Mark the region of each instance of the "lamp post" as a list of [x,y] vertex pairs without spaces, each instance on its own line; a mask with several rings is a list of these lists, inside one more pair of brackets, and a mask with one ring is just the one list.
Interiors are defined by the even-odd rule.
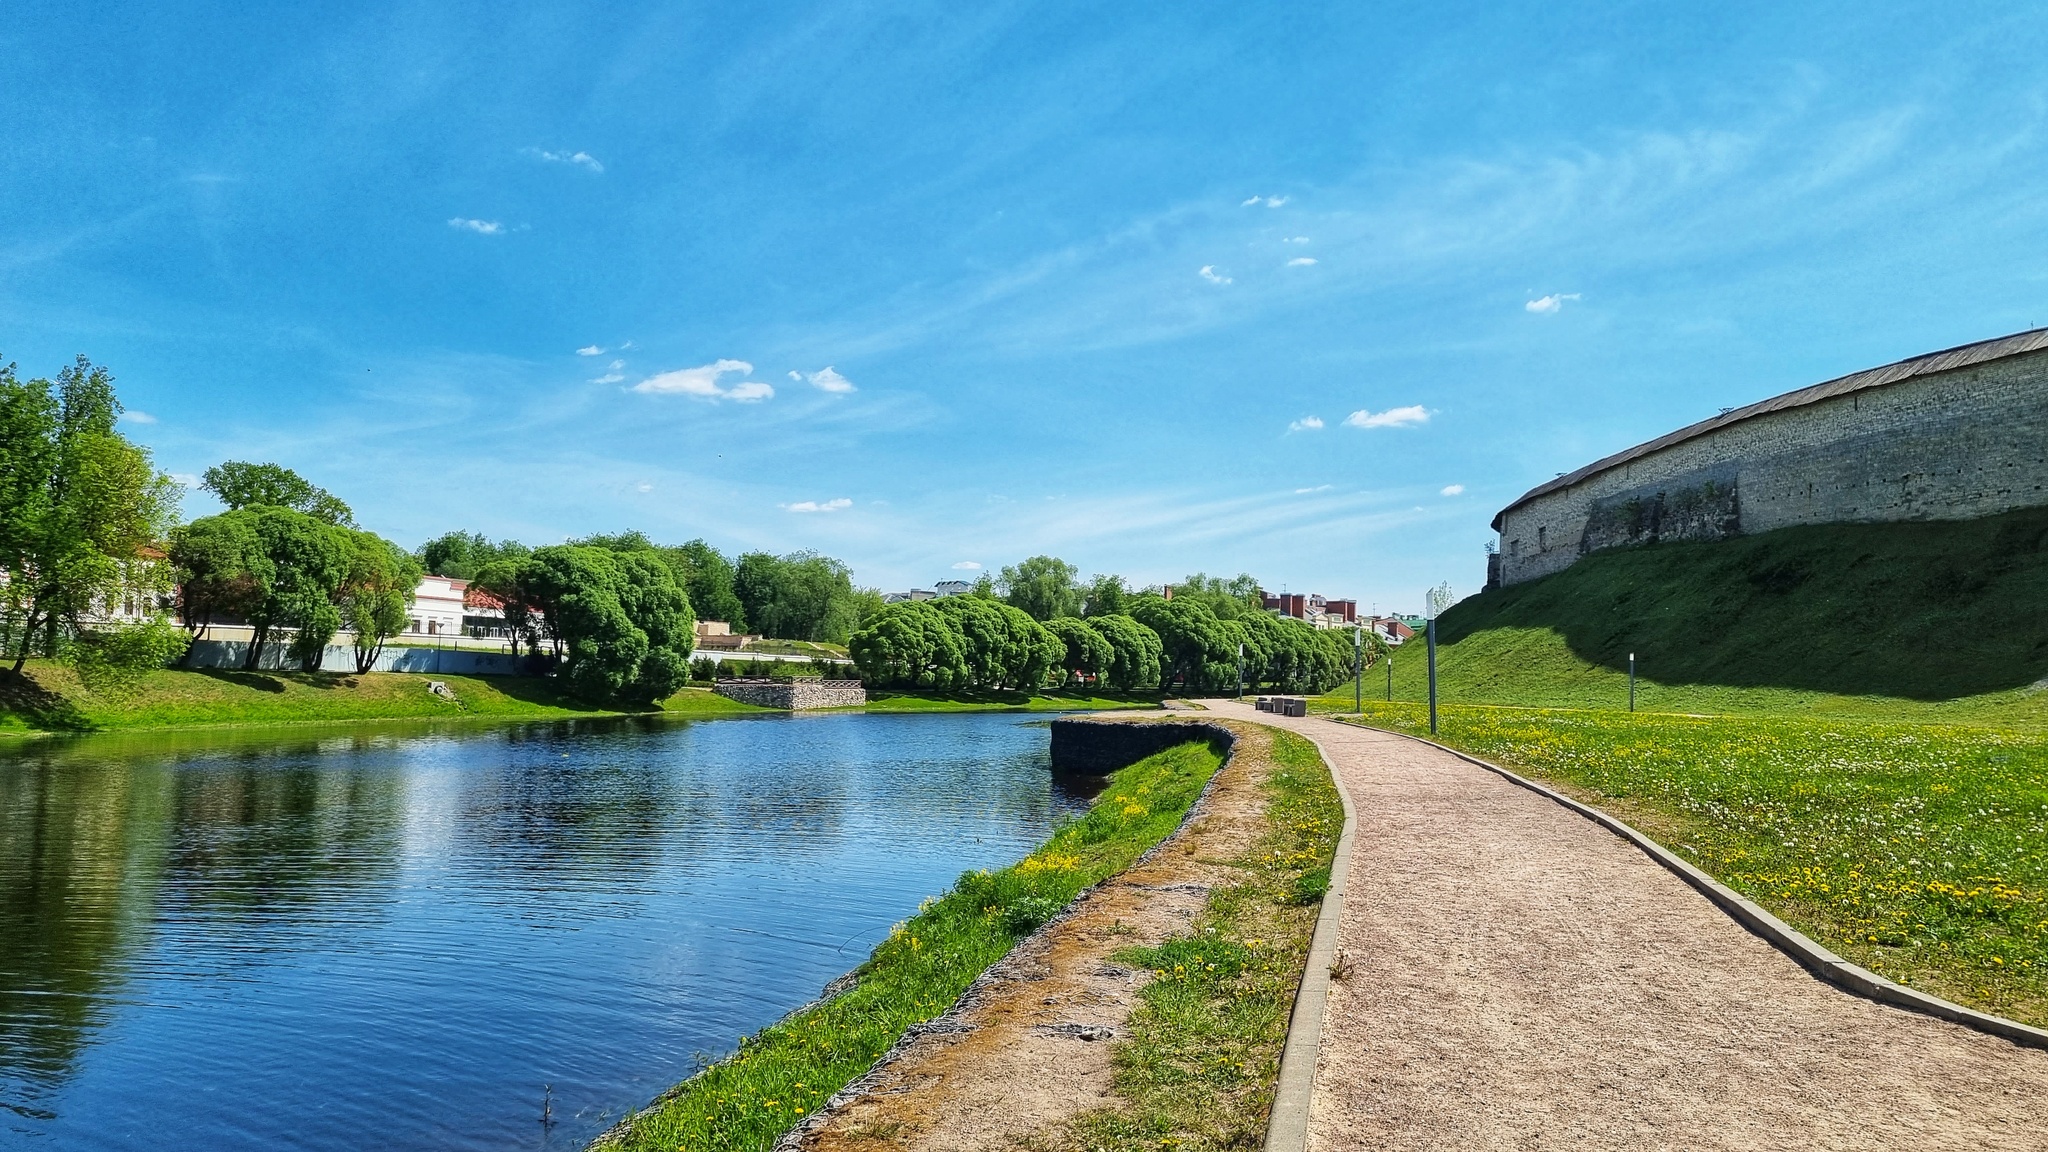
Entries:
[[1632,651],[1629,655],[1628,681],[1629,697],[1629,710],[1632,714],[1636,709],[1636,655]]
[[1236,698],[1240,703],[1243,693],[1243,668],[1244,646],[1241,642],[1237,648],[1237,685]]
[[1362,714],[1362,626],[1354,622],[1354,714]]
[[1390,649],[1386,657],[1386,701],[1391,704],[1392,698],[1392,681],[1393,655]]
[[1437,641],[1434,625],[1442,610],[1449,605],[1452,593],[1448,584],[1444,584],[1430,590],[1427,597],[1426,610],[1426,635],[1428,694],[1430,733],[1434,736],[1438,731],[1438,687],[1436,661]]

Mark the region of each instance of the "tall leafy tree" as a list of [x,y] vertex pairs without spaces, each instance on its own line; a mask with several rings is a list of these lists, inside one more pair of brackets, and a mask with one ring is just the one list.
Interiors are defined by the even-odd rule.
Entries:
[[750,627],[771,638],[844,643],[856,625],[859,605],[848,568],[839,561],[808,550],[778,557],[761,551],[740,556],[734,576],[734,589]]
[[420,561],[394,544],[369,532],[356,533],[350,569],[336,596],[341,623],[351,634],[354,660],[358,674],[370,671],[389,640],[405,630],[422,572]]
[[1179,682],[1187,691],[1209,691],[1235,682],[1237,663],[1236,645],[1243,633],[1227,627],[1200,601],[1176,596],[1171,600],[1151,595],[1133,596],[1128,605],[1130,616],[1156,633],[1162,646],[1160,681],[1163,687]]
[[950,691],[968,686],[969,676],[964,640],[954,619],[929,601],[906,601],[886,606],[849,639],[849,650],[865,682],[879,687],[901,686]]
[[275,571],[249,515],[226,514],[202,518],[172,530],[169,557],[175,568],[179,599],[179,613],[187,629],[196,635],[219,618],[248,619],[275,578]]
[[671,694],[687,677],[687,660],[694,642],[694,627],[686,594],[664,562],[648,551],[617,552],[584,544],[542,547],[507,571],[495,568],[487,573],[487,587],[507,589],[515,600],[539,614],[558,638],[566,658],[563,676],[575,693],[597,700],[623,699],[647,704]]
[[414,554],[427,573],[452,579],[473,580],[487,567],[501,560],[514,559],[527,555],[532,550],[515,540],[492,541],[482,534],[457,530],[446,533],[421,545]]
[[1131,595],[1122,576],[1115,575],[1095,574],[1083,591],[1082,615],[1089,617],[1123,614],[1125,600]]
[[727,622],[735,634],[748,631],[746,611],[735,591],[735,567],[732,561],[700,538],[666,550],[680,562],[675,565],[683,572],[687,592],[697,618]]
[[110,373],[81,356],[58,374],[57,380],[19,381],[11,364],[0,375],[0,571],[6,582],[0,593],[0,618],[16,647],[14,669],[18,675],[33,646],[54,657],[64,640],[81,636],[88,620],[132,592],[154,593],[164,579],[160,566],[140,562],[142,550],[165,535],[176,515],[177,485],[154,468],[147,450],[127,440],[115,427],[121,409]]
[[1210,577],[1198,571],[1172,587],[1172,599],[1202,603],[1217,620],[1235,620],[1241,616],[1264,611],[1259,581],[1251,575],[1242,573],[1232,578]]
[[325,490],[314,485],[290,469],[275,464],[228,461],[205,470],[201,487],[215,495],[231,511],[260,506],[283,507],[307,514],[332,526],[354,527],[352,511],[345,503]]
[[1079,616],[1083,607],[1081,590],[1077,583],[1078,569],[1056,557],[1042,555],[1029,558],[1016,565],[1002,567],[996,586],[1006,602],[1042,622],[1062,617]]
[[260,595],[253,600],[244,619],[253,632],[244,660],[244,669],[259,669],[263,654],[278,628],[294,630],[286,655],[307,670],[316,670],[326,646],[342,624],[336,598],[353,565],[356,547],[355,532],[302,512],[281,506],[255,505],[221,515],[246,519],[258,540],[272,576]]

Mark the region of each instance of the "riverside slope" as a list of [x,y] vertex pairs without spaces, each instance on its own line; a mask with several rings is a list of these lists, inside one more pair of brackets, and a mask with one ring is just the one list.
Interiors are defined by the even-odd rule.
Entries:
[[1925,1016],[1884,1006],[1821,983],[1632,845],[1557,803],[1439,750],[1398,736],[1316,718],[1282,719],[1230,702],[1210,702],[1213,713],[1297,730],[1319,742],[1356,804],[1357,826],[1340,935],[1345,977],[1332,985],[1311,1106],[1308,1148],[1324,1152],[1368,1148],[1772,1149],[1786,1146],[2039,1149],[2048,1126],[2048,1054]]

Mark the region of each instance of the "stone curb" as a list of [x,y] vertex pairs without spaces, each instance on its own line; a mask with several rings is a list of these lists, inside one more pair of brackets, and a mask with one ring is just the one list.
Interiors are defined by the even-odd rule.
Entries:
[[2048,1050],[2048,1030],[1971,1009],[1896,983],[1841,958],[1762,908],[1621,820],[1503,768],[1428,739],[1382,728],[1372,729],[1428,745],[1498,775],[1512,783],[1553,800],[1627,840],[1689,884],[1743,926],[1788,955],[1820,979],[1852,993],[1897,1008],[1931,1016],[2036,1049]]
[[1313,1087],[1324,1023],[1332,968],[1335,960],[1355,827],[1355,808],[1336,766],[1322,744],[1311,735],[1269,724],[1275,730],[1291,732],[1310,740],[1322,758],[1343,807],[1344,821],[1332,860],[1330,885],[1325,893],[1313,933],[1303,975],[1291,1014],[1264,1145],[1265,1152],[1302,1152],[1306,1147]]

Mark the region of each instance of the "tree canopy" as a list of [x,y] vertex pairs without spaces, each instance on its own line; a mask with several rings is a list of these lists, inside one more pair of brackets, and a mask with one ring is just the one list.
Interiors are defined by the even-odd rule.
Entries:
[[1055,557],[1042,555],[1029,558],[1016,565],[1003,567],[994,585],[1006,602],[1041,622],[1081,615],[1083,602],[1081,590],[1077,583],[1078,569]]
[[515,559],[529,554],[531,549],[515,540],[492,541],[482,534],[457,530],[446,533],[421,545],[414,554],[427,573],[452,579],[473,580],[489,565],[503,559]]
[[860,621],[860,600],[852,584],[850,571],[844,563],[808,550],[780,556],[758,551],[740,556],[733,578],[733,588],[749,626],[764,636],[783,639],[844,643]]
[[325,490],[309,482],[292,470],[275,464],[228,461],[206,469],[200,486],[214,495],[231,511],[260,506],[287,508],[309,515],[330,525],[354,528],[353,514],[349,506]]

